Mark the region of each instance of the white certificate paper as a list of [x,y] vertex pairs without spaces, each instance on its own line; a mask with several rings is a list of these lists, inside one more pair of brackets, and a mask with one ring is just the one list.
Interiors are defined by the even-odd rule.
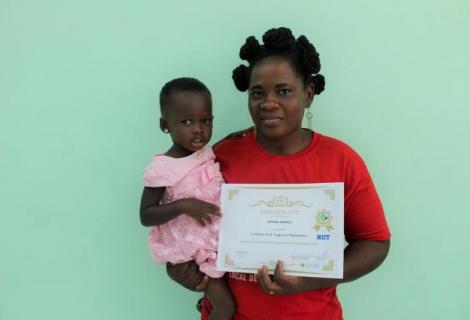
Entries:
[[217,262],[217,270],[248,273],[256,273],[261,266],[266,265],[272,274],[278,260],[283,260],[286,274],[306,277],[343,278],[344,222],[344,183],[317,183],[315,184],[226,184],[222,185],[221,204],[222,216],[219,238]]

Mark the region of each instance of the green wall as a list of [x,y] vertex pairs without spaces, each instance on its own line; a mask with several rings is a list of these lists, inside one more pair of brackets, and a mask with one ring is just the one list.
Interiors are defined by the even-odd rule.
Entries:
[[139,225],[138,212],[141,188],[141,171],[154,152],[167,148],[170,140],[157,129],[157,92],[168,79],[189,74],[203,80],[213,92],[216,118],[214,140],[250,124],[244,95],[236,91],[230,79],[232,69],[239,64],[238,49],[248,35],[259,35],[272,26],[290,26],[296,35],[306,34],[320,50],[327,90],[313,102],[315,129],[346,141],[362,154],[369,166],[384,204],[393,235],[391,253],[382,268],[362,279],[339,287],[346,319],[467,319],[470,311],[470,257],[469,146],[470,4],[467,0],[413,1],[236,1],[118,1],[0,0],[0,320],[46,319],[198,319],[193,306],[200,294],[189,292],[167,279],[164,269],[151,263],[146,245],[147,230]]

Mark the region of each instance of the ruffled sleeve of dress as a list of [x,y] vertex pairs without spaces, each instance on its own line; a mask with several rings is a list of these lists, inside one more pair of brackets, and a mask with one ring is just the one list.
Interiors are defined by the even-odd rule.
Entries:
[[215,157],[210,146],[205,146],[205,147],[184,158],[174,158],[161,154],[156,154],[150,164],[144,169],[143,178],[143,184],[147,187],[170,187],[176,185],[192,171],[203,163]]
[[167,187],[172,186],[176,184],[184,177],[186,173],[182,170],[177,170],[177,166],[176,163],[178,159],[171,158],[162,154],[156,154],[151,163],[144,169],[143,176],[143,183],[145,187]]

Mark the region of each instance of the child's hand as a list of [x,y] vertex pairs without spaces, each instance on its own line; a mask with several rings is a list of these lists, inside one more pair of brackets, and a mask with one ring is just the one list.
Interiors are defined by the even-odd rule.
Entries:
[[216,216],[220,217],[221,215],[219,207],[211,203],[196,199],[190,198],[185,199],[181,199],[178,204],[182,212],[190,216],[203,226],[212,222],[211,216]]

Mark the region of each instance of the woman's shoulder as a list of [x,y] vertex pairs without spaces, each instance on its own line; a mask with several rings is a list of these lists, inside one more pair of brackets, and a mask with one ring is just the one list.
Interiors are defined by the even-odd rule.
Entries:
[[248,147],[249,143],[246,143],[252,140],[254,136],[254,128],[250,126],[250,128],[235,132],[228,135],[224,138],[216,143],[213,147],[216,156],[219,157],[226,154],[235,154],[239,152]]
[[314,137],[318,139],[318,148],[322,150],[330,152],[334,152],[340,154],[353,157],[360,157],[357,151],[347,143],[337,138],[332,137],[327,135],[315,132],[316,137]]
[[340,139],[329,136],[315,132],[316,136],[318,140],[315,148],[310,154],[310,156],[313,156],[321,161],[331,163],[331,164],[335,163],[338,165],[344,166],[345,169],[350,170],[355,170],[366,166],[365,162],[361,155],[348,143]]

